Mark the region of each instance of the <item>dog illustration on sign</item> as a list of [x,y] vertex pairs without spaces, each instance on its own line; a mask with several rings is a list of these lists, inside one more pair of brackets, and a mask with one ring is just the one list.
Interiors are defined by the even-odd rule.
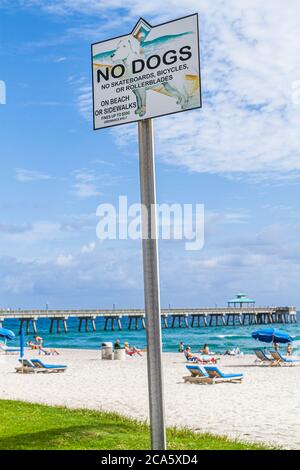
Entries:
[[[120,40],[115,50],[97,54],[93,58],[93,63],[95,68],[108,67],[115,67],[119,64],[123,69],[122,79],[132,78],[136,74],[142,72],[146,64],[150,70],[158,67],[161,61],[161,57],[167,57],[169,62],[165,62],[164,68],[169,69],[177,59],[174,55],[176,53],[175,46],[178,51],[182,50],[182,55],[186,57],[190,58],[191,54],[187,52],[188,46],[182,47],[182,39],[194,33],[186,32],[175,35],[162,36],[150,41],[145,41],[151,30],[151,27],[141,19],[136,26],[131,36]],[[131,91],[134,93],[137,105],[135,112],[138,116],[142,117],[146,114],[147,108],[147,92],[151,90],[161,93],[174,99],[181,110],[189,109],[191,102],[199,90],[200,82],[198,74],[185,69],[182,67],[180,71],[176,70],[175,74],[170,81],[164,80],[157,82],[157,80],[147,80],[145,87],[132,87]],[[196,63],[194,66],[196,70]]]

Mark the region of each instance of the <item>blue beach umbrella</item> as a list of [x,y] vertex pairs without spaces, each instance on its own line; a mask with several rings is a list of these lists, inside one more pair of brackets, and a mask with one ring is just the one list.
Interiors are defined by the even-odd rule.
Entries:
[[269,343],[275,342],[278,343],[288,343],[293,342],[295,338],[284,332],[269,328],[271,329],[264,329],[258,330],[252,333],[252,337],[257,340],[262,342]]
[[0,328],[0,337],[8,340],[11,340],[15,338],[15,333],[10,330],[4,328]]
[[24,356],[25,341],[25,337],[23,328],[22,328],[20,336],[20,358],[22,359]]

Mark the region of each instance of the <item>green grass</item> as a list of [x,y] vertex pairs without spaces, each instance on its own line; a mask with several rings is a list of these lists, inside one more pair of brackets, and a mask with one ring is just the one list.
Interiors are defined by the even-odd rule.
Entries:
[[[115,414],[83,410],[72,410],[60,407],[53,407],[14,401],[0,401],[0,450],[136,450],[140,449],[145,450],[149,449],[149,430],[148,426]],[[264,449],[263,446],[244,443],[208,434],[199,434],[186,430],[169,429],[167,433],[168,449],[181,450],[215,450],[219,449],[230,450],[253,450]]]

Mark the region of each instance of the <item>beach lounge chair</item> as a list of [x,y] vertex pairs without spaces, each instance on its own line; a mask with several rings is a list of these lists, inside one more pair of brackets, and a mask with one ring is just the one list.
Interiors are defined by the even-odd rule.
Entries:
[[20,348],[16,347],[12,347],[8,346],[5,344],[1,343],[0,346],[0,350],[6,354],[15,354],[20,353]]
[[273,358],[276,365],[281,366],[295,366],[298,362],[300,365],[300,360],[292,359],[287,358],[283,356],[282,355],[279,351],[271,350],[270,353]]
[[47,364],[43,363],[40,359],[31,359],[31,362],[38,371],[51,372],[66,372],[64,371],[68,368],[67,367],[66,365],[57,365]]
[[214,366],[204,366],[205,371],[206,371],[209,376],[209,378],[213,380],[213,383],[227,382],[236,383],[241,383],[241,382],[243,378],[243,374],[224,374],[218,367]]
[[207,372],[204,369],[204,368],[198,365],[187,365],[186,367],[188,371],[189,371],[191,375],[183,377],[184,382],[195,383],[199,383],[203,384],[208,383],[212,383],[212,381],[209,376]]
[[255,363],[259,363],[261,365],[275,365],[274,363],[274,359],[267,356],[267,355],[263,349],[254,349],[254,350],[256,357]]
[[38,359],[28,359],[22,358],[24,359],[19,359],[19,361],[21,365],[21,367],[16,368],[16,372],[23,373],[48,373],[63,372],[66,370],[67,366],[63,365],[53,365],[45,364],[41,361]]
[[21,358],[23,359],[19,359],[19,361],[21,365],[20,367],[16,367],[15,369],[17,373],[32,373],[36,372],[35,367],[29,359]]

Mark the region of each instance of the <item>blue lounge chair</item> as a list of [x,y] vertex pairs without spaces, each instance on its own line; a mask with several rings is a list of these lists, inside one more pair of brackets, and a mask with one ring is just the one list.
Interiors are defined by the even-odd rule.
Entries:
[[256,348],[258,349],[254,349],[254,350],[256,357],[255,363],[259,363],[261,365],[274,365],[274,359],[267,356],[267,355],[263,349]]
[[65,365],[57,365],[47,364],[43,363],[40,359],[31,359],[31,362],[37,370],[40,370],[46,372],[64,372],[67,368],[67,366]]
[[14,354],[20,353],[20,348],[16,347],[7,346],[6,344],[1,343],[0,346],[0,350],[4,352],[6,354]]
[[19,362],[21,365],[21,367],[19,367],[15,368],[16,372],[19,373],[32,373],[36,372],[36,369],[32,362],[29,359],[21,358],[20,357]]
[[224,374],[218,367],[214,366],[204,366],[205,371],[206,371],[209,376],[213,381],[213,383],[225,382],[240,383],[242,383],[241,382],[243,378],[243,374]]
[[204,368],[198,365],[187,365],[186,368],[190,373],[192,375],[183,377],[184,382],[195,383],[212,383],[212,381],[207,373]]
[[19,361],[21,365],[21,367],[16,368],[16,372],[27,373],[38,373],[63,372],[66,370],[67,366],[63,365],[53,365],[45,364],[41,361],[38,359],[29,359],[21,358],[23,359],[19,359]]
[[276,365],[281,366],[293,366],[300,362],[300,360],[286,358],[278,351],[273,350],[269,352],[273,358]]

